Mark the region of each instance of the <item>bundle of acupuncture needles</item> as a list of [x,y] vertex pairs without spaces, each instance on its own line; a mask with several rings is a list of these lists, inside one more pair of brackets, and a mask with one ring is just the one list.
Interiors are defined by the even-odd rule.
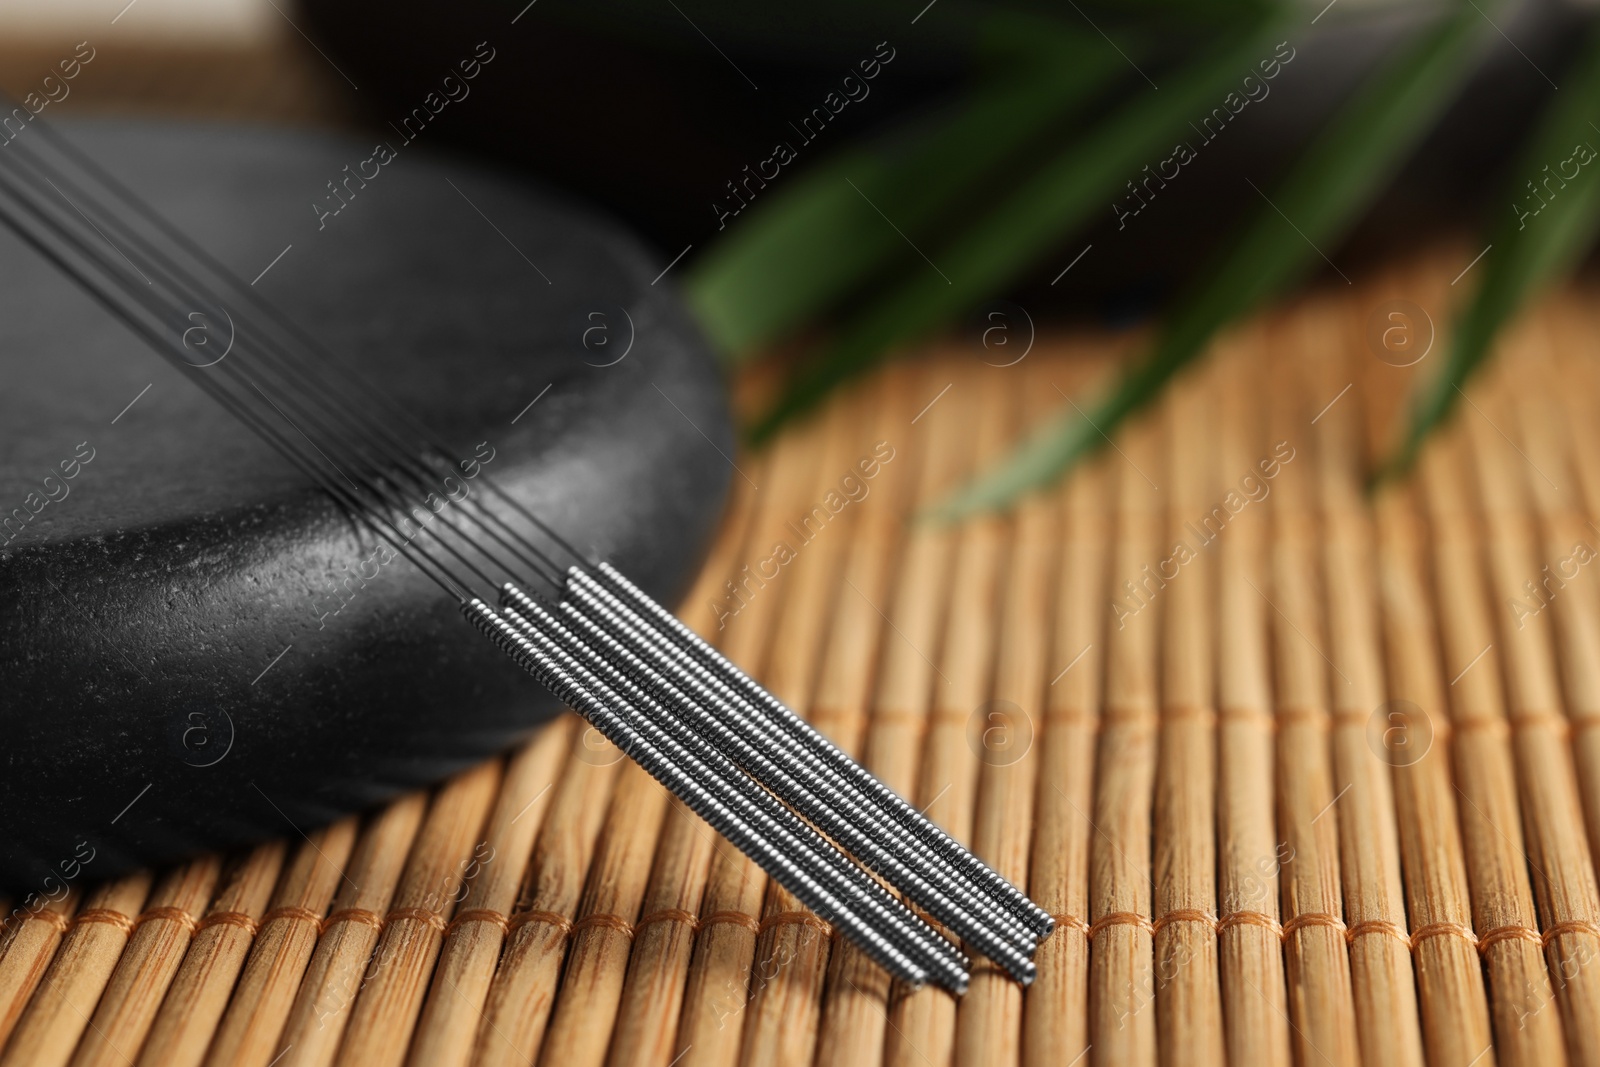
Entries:
[[1033,951],[1054,925],[1048,914],[832,744],[607,563],[588,561],[518,502],[480,475],[481,494],[467,492],[462,476],[476,474],[390,397],[346,371],[330,353],[47,124],[34,120],[28,136],[0,147],[0,219],[176,367],[459,603],[466,620],[796,896],[896,977],[914,987],[929,982],[959,994],[967,988],[969,963],[960,949],[908,905],[915,906],[1024,984],[1033,980]]

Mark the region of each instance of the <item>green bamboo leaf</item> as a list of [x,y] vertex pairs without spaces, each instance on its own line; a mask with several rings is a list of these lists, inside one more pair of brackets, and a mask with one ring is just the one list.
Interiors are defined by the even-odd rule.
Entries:
[[894,346],[930,332],[1014,278],[1095,210],[1103,210],[1141,166],[1165,152],[1196,116],[1217,105],[1264,56],[1272,56],[1272,41],[1281,24],[1275,20],[1206,54],[1164,79],[1162,88],[1144,93],[1111,115],[1029,177],[994,209],[978,218],[935,255],[942,267],[919,267],[893,292],[848,323],[837,341],[801,371],[775,405],[750,431],[757,441],[770,436],[785,420],[813,406],[833,387],[882,360]]
[[[1600,115],[1600,31],[1593,32],[1566,81],[1519,158],[1510,189],[1511,210],[1495,228],[1478,289],[1455,329],[1446,366],[1415,399],[1404,441],[1376,473],[1375,482],[1398,476],[1411,469],[1427,436],[1451,415],[1465,383],[1487,358],[1496,334],[1537,290],[1567,274],[1600,235],[1600,163],[1594,146],[1600,145],[1600,133],[1591,116]],[[1578,164],[1578,176],[1568,179],[1559,174],[1562,162],[1577,163],[1578,146],[1587,150],[1587,163]],[[1549,197],[1547,205],[1529,191],[1536,182]],[[1555,184],[1546,184],[1552,171]]]
[[1073,463],[1101,447],[1114,426],[1157,396],[1172,376],[1198,356],[1217,329],[1300,278],[1322,258],[1318,248],[1331,247],[1432,126],[1470,74],[1493,27],[1475,7],[1465,5],[1452,12],[1414,44],[1385,59],[1299,159],[1284,182],[1275,189],[1248,230],[1167,319],[1149,355],[1121,379],[1089,415],[1065,414],[1003,462],[936,508],[933,516],[946,520],[1004,506],[1022,494],[1048,482]]
[[[892,147],[856,148],[815,169],[767,200],[755,200],[745,218],[723,221],[731,230],[691,272],[686,293],[698,319],[725,356],[738,361],[819,316],[907,250],[900,236],[884,223],[873,204],[895,204],[896,224],[912,234],[951,214],[981,179],[1002,167],[1017,149],[1086,105],[1093,94],[1126,69],[1121,58],[1100,40],[1040,29],[1016,44],[998,40],[992,47],[1006,54],[1000,78],[976,91],[959,109]],[[725,207],[735,206],[732,197],[721,198]]]

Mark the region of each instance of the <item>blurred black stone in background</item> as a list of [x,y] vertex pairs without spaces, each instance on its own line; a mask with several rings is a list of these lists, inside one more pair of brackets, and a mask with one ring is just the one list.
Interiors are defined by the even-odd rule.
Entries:
[[[307,29],[361,87],[360,103],[377,130],[407,114],[481,41],[496,49],[496,60],[469,100],[448,109],[426,137],[527,169],[626,220],[669,259],[689,244],[700,255],[720,236],[711,204],[746,164],[755,164],[881,40],[895,49],[895,60],[873,81],[870,98],[850,106],[770,184],[769,199],[809,167],[857,137],[881,135],[955,101],[980,72],[976,45],[988,5],[941,0],[912,22],[915,4],[894,12],[831,0],[787,10],[715,0],[611,0],[579,6],[547,0],[519,9],[521,0],[462,0],[446,5],[409,0],[303,0]],[[1266,205],[1251,183],[1268,193],[1292,158],[1385,51],[1437,10],[1427,5],[1387,4],[1339,12],[1285,31],[1297,55],[1272,84],[1269,97],[1248,108],[1137,218],[1120,231],[1110,202],[1099,220],[1071,237],[1006,294],[1040,311],[1087,311],[1120,320],[1143,315],[1204,263],[1230,229]],[[1346,275],[1366,261],[1445,231],[1466,232],[1495,217],[1509,159],[1559,82],[1583,17],[1561,0],[1532,0],[1496,17],[1499,28],[1475,78],[1342,248],[1323,248]],[[1066,285],[1049,282],[1091,242],[1095,251]],[[1142,64],[1157,80],[1184,56],[1178,30],[1168,61]],[[1131,67],[1120,95],[1154,91]],[[1064,131],[1037,153],[1046,159],[1072,132]],[[1052,8],[1057,19],[1081,16]]]

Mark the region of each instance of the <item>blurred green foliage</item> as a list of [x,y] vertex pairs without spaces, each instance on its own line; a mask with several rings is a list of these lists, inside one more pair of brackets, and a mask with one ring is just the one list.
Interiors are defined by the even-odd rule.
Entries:
[[[1093,24],[1076,4],[1053,14],[1002,12],[982,18],[980,49],[1000,61],[959,102],[903,131],[840,151],[753,205],[693,268],[687,290],[698,316],[730,363],[745,361],[818,327],[825,341],[807,346],[772,406],[748,428],[757,442],[891,354],[943,330],[1017,280],[1122,194],[1143,165],[1162,155],[1285,39],[1305,38],[1312,16],[1303,6],[1259,0],[1135,0]],[[1363,214],[1459,95],[1499,31],[1493,22],[1505,9],[1487,1],[1449,0],[1389,48],[1309,140],[1279,181],[1262,188],[1254,212],[1165,312],[1148,350],[1081,413],[1071,406],[1013,454],[944,501],[935,514],[946,519],[1006,506],[1104,445],[1113,427],[1151,401],[1226,325],[1305,277]],[[1390,477],[1407,471],[1427,434],[1450,414],[1463,383],[1491,350],[1493,336],[1534,291],[1570,270],[1600,231],[1600,166],[1584,166],[1536,216],[1500,224],[1474,294],[1455,329],[1447,365],[1418,398],[1401,446],[1379,472]],[[1600,37],[1593,34],[1519,152],[1518,182],[1572,156],[1575,145],[1600,141]],[[1183,58],[1160,68],[1160,87],[1126,88],[1154,52],[1171,49],[1174,25],[1183,27]]]

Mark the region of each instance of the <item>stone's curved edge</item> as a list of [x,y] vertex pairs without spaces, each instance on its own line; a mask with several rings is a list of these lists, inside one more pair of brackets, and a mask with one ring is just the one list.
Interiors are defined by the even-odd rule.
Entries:
[[[337,562],[369,558],[377,541],[316,488],[283,488],[281,471],[262,500],[155,523],[39,542],[0,554],[0,722],[8,741],[0,755],[0,803],[11,830],[0,847],[0,883],[18,895],[55,892],[66,877],[93,880],[280,835],[289,837],[438,780],[503,750],[557,711],[557,704],[461,620],[455,605],[404,560],[389,565],[320,630],[305,602]],[[507,315],[539,315],[539,291],[473,293],[495,277],[468,277],[440,298],[490,308],[482,331],[452,356],[450,380],[472,392],[442,420],[451,441],[471,435],[473,406],[496,417],[496,479],[594,558],[609,558],[670,602],[687,587],[715,529],[731,471],[702,433],[731,452],[732,434],[719,372],[691,319],[666,284],[650,286],[660,267],[627,237],[502,176],[422,159],[414,181],[466,175],[481,202],[512,215],[519,197],[531,204],[525,225],[549,235],[564,258],[546,264],[581,268],[581,247],[599,250],[608,276],[604,295],[652,327],[622,365],[593,371],[551,345],[507,356],[502,330],[543,330]],[[360,344],[365,315],[303,298],[316,273],[278,300],[292,313],[331,327],[368,367],[419,376],[425,394],[438,369],[419,356],[397,372],[391,347]],[[252,450],[198,392],[174,410],[193,413],[184,449]],[[541,376],[561,382],[535,421],[504,425],[507,366],[526,380]],[[335,139],[263,134],[291,169],[312,170],[347,147]],[[139,137],[170,154],[193,135],[181,128],[157,126],[113,137],[123,149]],[[36,297],[74,315],[84,297],[42,268]],[[411,272],[427,257],[428,236],[400,234],[412,254],[392,257]],[[154,355],[139,350],[143,376],[185,387]],[[80,326],[118,347],[121,327],[104,315]],[[455,283],[443,263],[436,275],[400,283],[423,290]],[[314,268],[323,278],[341,271],[336,250]],[[380,200],[363,238],[382,231]],[[472,316],[446,312],[450,331]],[[457,229],[446,240],[481,248]],[[414,196],[398,195],[394,210],[414,206]]]

